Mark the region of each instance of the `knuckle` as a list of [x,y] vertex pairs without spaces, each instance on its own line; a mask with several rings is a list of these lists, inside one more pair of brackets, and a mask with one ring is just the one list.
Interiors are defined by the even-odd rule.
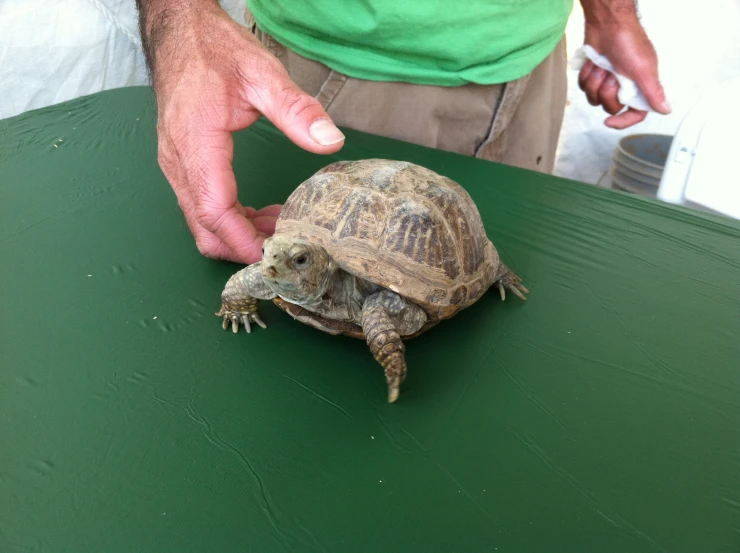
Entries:
[[318,101],[304,92],[291,87],[284,89],[281,93],[280,104],[282,113],[286,116],[292,119],[296,119],[300,118],[304,115],[316,110],[316,108],[321,109]]
[[267,109],[274,101],[274,92],[276,83],[281,83],[288,79],[287,73],[279,60],[268,52],[264,51],[249,59],[248,63],[240,64],[236,70],[240,80],[245,84],[245,100],[262,112]]
[[217,236],[221,235],[231,217],[233,208],[229,208],[225,209],[217,205],[209,193],[206,191],[201,193],[197,203],[194,209],[194,217],[198,224],[203,228]]
[[206,257],[210,258],[215,256],[215,252],[208,242],[200,238],[196,237],[196,246],[200,254]]
[[160,141],[158,148],[157,159],[160,167],[166,174],[172,165],[172,156],[169,148]]
[[229,251],[223,242],[213,235],[201,228],[196,228],[193,233],[196,247],[200,254],[211,259],[223,259],[229,257]]
[[202,198],[201,199],[196,206],[194,212],[195,219],[198,224],[210,232],[217,232],[219,218],[217,214],[215,217],[213,211],[208,204],[208,202],[204,202]]
[[157,162],[160,169],[173,188],[177,190],[182,187],[181,177],[182,176],[178,168],[178,162],[176,157],[169,146],[161,140],[158,145],[157,158]]
[[263,83],[278,78],[282,77],[287,75],[281,62],[273,55],[263,48],[262,51],[251,59],[246,71],[242,71],[246,80],[252,81],[256,83]]

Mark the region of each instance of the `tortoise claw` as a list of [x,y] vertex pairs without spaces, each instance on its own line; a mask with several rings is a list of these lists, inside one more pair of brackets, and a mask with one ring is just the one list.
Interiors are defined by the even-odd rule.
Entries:
[[220,317],[223,317],[222,326],[224,330],[228,330],[229,325],[234,333],[238,333],[240,322],[244,327],[246,332],[251,334],[252,328],[251,323],[255,323],[265,330],[268,326],[262,320],[255,305],[244,309],[228,309],[223,307],[215,314]]
[[388,381],[388,403],[392,403],[396,402],[399,397],[400,393],[400,384],[401,378],[395,378]]
[[508,287],[509,290],[517,296],[523,300],[527,299],[523,292],[528,292],[528,290],[522,286],[519,286],[513,285]]
[[251,319],[256,323],[262,328],[265,329],[267,328],[267,325],[263,322],[258,313],[253,313]]
[[248,315],[242,315],[241,320],[247,333],[251,333],[251,326],[250,322],[249,317]]
[[521,279],[517,275],[510,271],[507,271],[496,283],[499,289],[499,292],[502,300],[505,300],[506,294],[506,290],[508,290],[522,300],[527,300],[525,294],[529,293],[529,290],[521,283]]

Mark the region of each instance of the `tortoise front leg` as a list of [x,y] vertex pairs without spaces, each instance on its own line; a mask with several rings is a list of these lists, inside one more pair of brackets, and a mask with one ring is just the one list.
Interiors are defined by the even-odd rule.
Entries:
[[387,290],[383,290],[368,297],[364,303],[362,313],[362,324],[369,348],[374,357],[384,369],[388,387],[388,400],[391,404],[398,399],[401,383],[405,380],[407,369],[404,352],[405,346],[402,340],[402,336],[410,335],[417,331],[423,326],[427,319],[426,313],[416,305],[411,303],[399,295]]
[[222,305],[216,315],[223,318],[223,326],[224,330],[228,329],[230,323],[234,333],[238,332],[240,322],[244,325],[246,332],[251,334],[251,321],[263,328],[267,327],[259,316],[258,305],[260,299],[270,300],[276,297],[263,280],[260,268],[260,263],[256,263],[241,270],[232,276],[227,283],[221,295]]

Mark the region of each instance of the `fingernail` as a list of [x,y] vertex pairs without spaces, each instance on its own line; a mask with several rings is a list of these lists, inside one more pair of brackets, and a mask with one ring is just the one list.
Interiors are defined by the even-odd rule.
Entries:
[[661,106],[662,108],[666,113],[670,113],[672,110],[672,108],[670,104],[667,100],[664,100]]
[[617,86],[619,84],[614,76],[609,76],[607,80],[607,82],[608,86],[613,87]]
[[319,119],[312,124],[309,129],[309,132],[314,141],[321,145],[325,145],[326,146],[335,144],[344,140],[345,136],[339,130],[329,119]]

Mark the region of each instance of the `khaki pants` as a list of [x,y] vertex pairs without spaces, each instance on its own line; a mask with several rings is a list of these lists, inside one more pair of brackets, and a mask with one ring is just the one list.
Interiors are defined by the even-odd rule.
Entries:
[[284,46],[258,28],[248,8],[245,14],[246,25],[268,50],[280,60],[296,84],[308,94],[316,98],[338,126],[515,166],[547,173],[552,173],[565,105],[567,89],[565,37],[561,40],[553,52],[530,74],[518,80],[498,85],[468,85],[453,87],[426,86],[399,82],[379,82],[356,79],[335,71],[320,63],[303,57]]

